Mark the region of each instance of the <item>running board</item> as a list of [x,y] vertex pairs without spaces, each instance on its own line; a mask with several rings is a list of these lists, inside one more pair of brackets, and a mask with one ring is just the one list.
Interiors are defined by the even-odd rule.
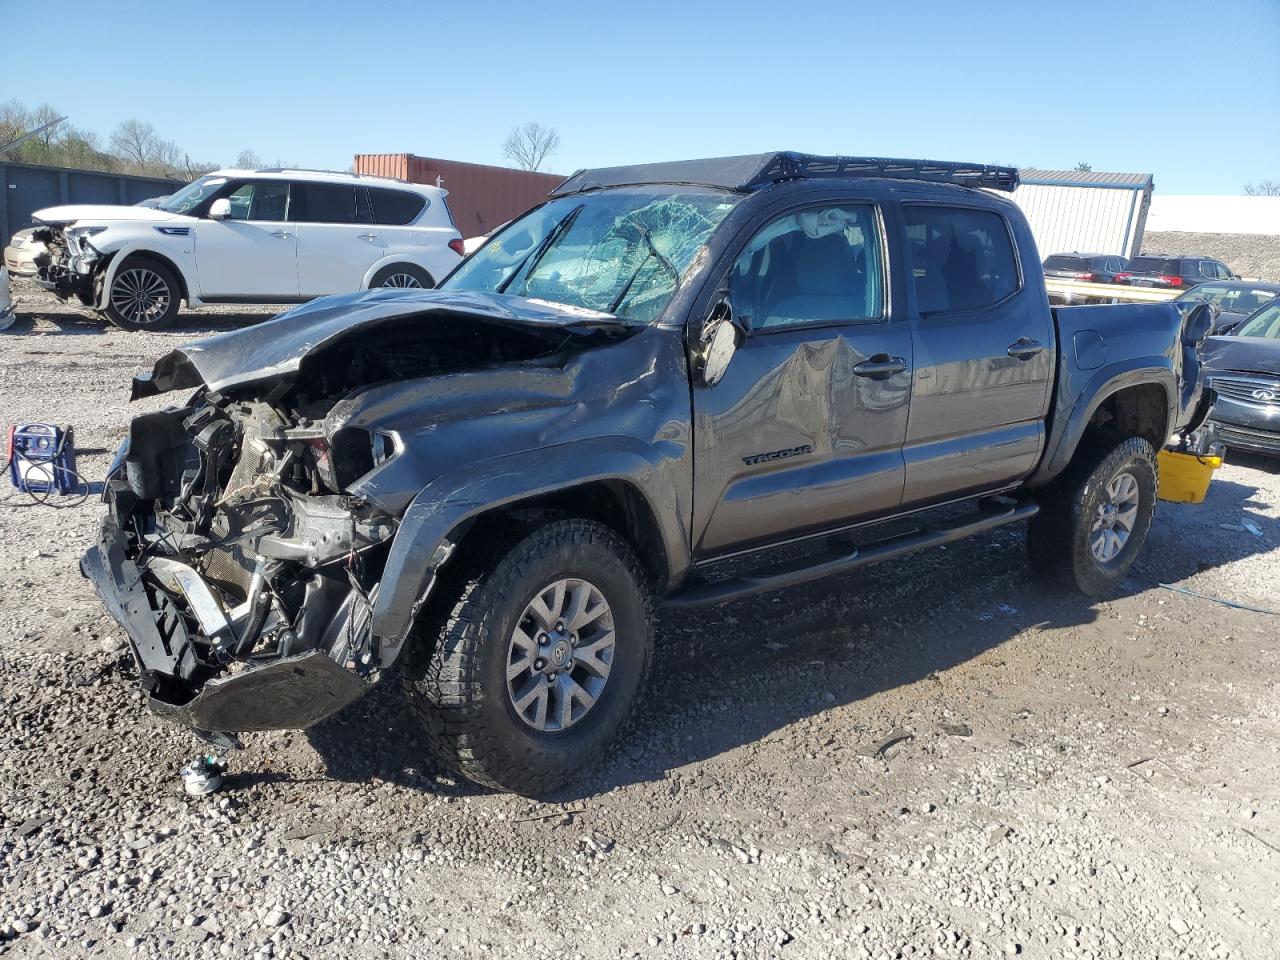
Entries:
[[664,600],[664,606],[675,608],[714,605],[756,594],[782,589],[925,549],[946,544],[1029,518],[1039,512],[1038,504],[1026,504],[993,513],[984,511],[978,519],[946,526],[925,529],[869,544],[861,548],[850,546],[832,549],[815,557],[806,557],[710,583],[700,582],[683,587]]

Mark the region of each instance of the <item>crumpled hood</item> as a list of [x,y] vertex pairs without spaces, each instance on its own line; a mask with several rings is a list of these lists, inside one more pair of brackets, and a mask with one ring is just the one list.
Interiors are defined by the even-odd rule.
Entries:
[[539,300],[489,293],[461,291],[380,289],[317,299],[261,324],[191,342],[159,359],[149,377],[134,378],[132,399],[203,385],[216,392],[253,382],[296,373],[305,357],[343,338],[390,323],[423,324],[446,322],[461,315],[503,327],[559,329],[569,334],[589,335],[601,331],[621,334],[643,326],[605,313]]
[[1207,338],[1202,349],[1202,357],[1205,368],[1210,372],[1247,372],[1280,375],[1280,339],[1263,337],[1220,336]]
[[177,219],[186,220],[194,219],[153,208],[128,205],[105,205],[73,204],[40,209],[31,214],[34,221],[48,225],[65,225],[77,222],[95,223],[125,221],[164,222]]

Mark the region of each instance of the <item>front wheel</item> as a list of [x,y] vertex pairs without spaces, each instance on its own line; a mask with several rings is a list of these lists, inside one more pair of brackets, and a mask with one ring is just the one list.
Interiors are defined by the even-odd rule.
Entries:
[[180,285],[171,270],[157,261],[141,257],[129,257],[121,264],[112,280],[105,314],[112,324],[130,331],[164,328],[176,318],[181,302]]
[[410,706],[422,724],[432,751],[445,766],[481,784],[532,796],[541,795],[584,776],[598,761],[628,715],[645,678],[652,655],[652,603],[649,585],[633,549],[615,531],[601,524],[576,518],[546,522],[512,545],[502,546],[438,583],[403,674]]
[[1078,461],[1041,495],[1041,511],[1028,522],[1027,545],[1033,570],[1089,596],[1103,596],[1118,587],[1128,573],[1144,543],[1152,522],[1158,486],[1156,451],[1146,439],[1131,437],[1111,448],[1090,456],[1077,452]]

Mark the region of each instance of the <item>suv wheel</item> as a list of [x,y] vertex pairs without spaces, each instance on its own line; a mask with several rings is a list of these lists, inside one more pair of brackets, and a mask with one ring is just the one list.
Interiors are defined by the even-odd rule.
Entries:
[[378,271],[371,280],[370,289],[385,287],[391,288],[422,289],[429,289],[434,287],[434,282],[430,275],[422,268],[412,264],[391,264]]
[[444,765],[483,785],[536,797],[584,776],[600,759],[631,710],[652,658],[652,598],[647,580],[632,547],[609,527],[588,520],[564,519],[545,524],[438,585],[403,673],[411,708],[423,725],[431,750]]
[[1111,593],[1123,581],[1144,543],[1152,521],[1158,486],[1158,477],[1155,450],[1147,440],[1134,437],[1093,456],[1082,456],[1080,463],[1047,489],[1041,499],[1041,511],[1028,522],[1027,543],[1032,569],[1092,597]]
[[137,256],[127,258],[119,267],[112,281],[105,312],[111,323],[125,330],[159,329],[168,326],[177,315],[181,302],[180,286],[172,271],[157,261]]

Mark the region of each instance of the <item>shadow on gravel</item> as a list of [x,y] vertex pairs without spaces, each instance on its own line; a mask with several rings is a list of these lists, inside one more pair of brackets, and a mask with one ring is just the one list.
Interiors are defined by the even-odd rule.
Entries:
[[[48,314],[38,311],[18,311],[15,325],[4,333],[4,337],[47,337],[57,335],[100,335],[106,333],[108,325],[105,321],[89,313],[58,313]],[[39,320],[56,327],[56,331],[35,328],[35,323]]]
[[[783,592],[698,611],[660,613],[656,624],[657,650],[649,684],[640,697],[635,718],[596,773],[581,784],[544,799],[565,802],[587,798],[621,785],[665,779],[671,769],[706,760],[830,709],[927,679],[995,648],[1027,628],[1049,630],[1087,625],[1097,620],[1094,605],[1085,597],[1039,585],[1027,571],[1021,530],[1015,527]],[[401,696],[398,678],[392,677],[340,715],[306,732],[334,778],[353,782],[379,778],[413,789],[462,795],[486,792],[480,787],[440,780]],[[1200,527],[1217,527],[1224,516],[1247,515],[1258,488],[1217,480],[1205,506],[1161,504],[1138,577],[1127,579],[1116,596],[1131,596],[1156,588],[1150,580],[1174,580],[1269,549],[1280,537],[1275,520],[1255,516],[1264,536],[1213,537],[1210,551]],[[890,732],[880,727],[860,731],[869,747]]]

